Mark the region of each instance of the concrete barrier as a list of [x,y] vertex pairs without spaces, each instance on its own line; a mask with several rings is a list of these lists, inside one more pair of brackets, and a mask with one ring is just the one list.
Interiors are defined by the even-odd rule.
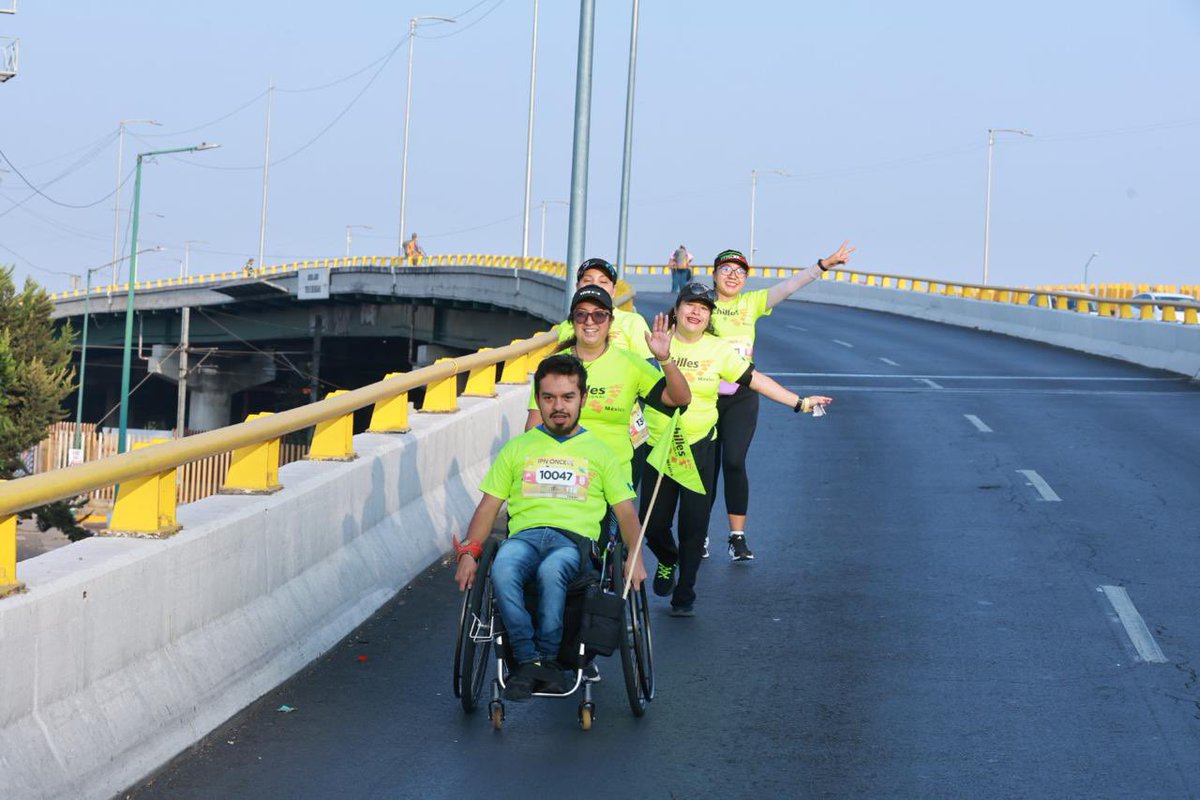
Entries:
[[[857,284],[826,279],[809,285],[791,298],[792,302],[814,302],[873,310],[1013,336],[1176,373],[1195,379],[1200,378],[1200,326],[1095,316],[1081,313]],[[638,292],[662,292],[670,289],[667,276],[630,276],[629,281]],[[747,285],[749,289],[765,288],[777,281],[751,277]],[[643,311],[656,310],[648,305]]]
[[503,386],[497,399],[460,398],[461,411],[453,415],[412,415],[413,432],[405,435],[363,434],[353,439],[359,458],[349,463],[297,462],[280,469],[284,491],[266,497],[216,496],[179,508],[184,531],[167,540],[92,538],[21,563],[28,593],[0,602],[0,782],[5,798],[107,798],[138,781],[329,649],[449,549],[451,534],[463,534],[478,497],[476,487],[502,443],[523,429],[528,387]]

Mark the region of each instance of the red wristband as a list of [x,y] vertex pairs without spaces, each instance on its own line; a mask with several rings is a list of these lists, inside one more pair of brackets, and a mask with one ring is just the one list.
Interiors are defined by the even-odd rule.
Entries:
[[482,555],[482,544],[475,542],[469,540],[460,544],[455,536],[453,539],[453,545],[459,559],[465,554],[469,554],[478,562]]

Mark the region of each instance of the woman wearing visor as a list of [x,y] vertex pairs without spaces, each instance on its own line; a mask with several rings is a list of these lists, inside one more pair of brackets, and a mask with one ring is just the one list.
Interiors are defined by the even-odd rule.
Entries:
[[[750,268],[742,252],[725,249],[714,261],[713,277],[716,299],[712,317],[712,324],[717,336],[729,342],[744,359],[752,360],[756,322],[761,317],[770,315],[774,307],[821,276],[824,271],[846,263],[854,249],[845,242],[832,255],[766,289],[743,292]],[[756,429],[759,401],[757,392],[731,382],[722,382],[719,389],[718,410],[717,472],[724,475],[724,494],[730,530],[728,541],[729,555],[735,562],[754,559],[745,535],[749,496],[749,483],[746,467],[747,454]],[[704,551],[707,558],[708,544],[706,539]],[[710,499],[715,502],[715,492]]]
[[[727,341],[716,336],[710,326],[717,299],[714,289],[693,281],[679,293],[674,308],[675,333],[670,356],[690,386],[691,399],[686,411],[681,415],[678,423],[706,492],[696,493],[664,475],[652,508],[650,503],[660,473],[648,464],[644,470],[639,514],[646,528],[646,540],[658,562],[653,588],[657,596],[671,595],[671,616],[689,617],[694,615],[695,583],[706,539],[712,504],[710,497],[715,482],[717,453],[718,391],[721,382],[732,383],[803,413],[832,402],[828,396],[801,397],[760,372]],[[652,443],[663,435],[670,419],[649,407],[647,413]],[[672,522],[677,521],[678,542],[672,534]]]

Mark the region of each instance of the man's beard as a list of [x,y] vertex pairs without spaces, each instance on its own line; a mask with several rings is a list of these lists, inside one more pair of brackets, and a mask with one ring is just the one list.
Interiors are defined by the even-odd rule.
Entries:
[[579,416],[575,415],[570,417],[560,424],[554,418],[548,418],[544,420],[544,426],[547,431],[553,435],[558,436],[565,436],[571,433],[577,427]]

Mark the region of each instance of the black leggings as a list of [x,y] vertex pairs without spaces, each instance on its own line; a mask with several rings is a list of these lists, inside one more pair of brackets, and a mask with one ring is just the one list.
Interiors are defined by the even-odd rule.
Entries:
[[[672,598],[672,606],[691,606],[695,599],[694,587],[701,560],[711,512],[711,502],[707,496],[682,487],[670,478],[663,477],[646,530],[646,541],[658,561],[679,566],[679,580]],[[716,447],[714,442],[707,438],[690,446],[707,495],[711,495],[715,479]],[[659,476],[655,468],[646,463],[643,473],[639,517],[643,522]],[[670,528],[678,505],[678,546]]]
[[[749,482],[746,466],[747,454],[756,429],[759,406],[759,393],[740,385],[735,394],[719,396],[717,403],[719,417],[717,427],[718,433],[716,467],[717,475],[724,474],[724,494],[727,514],[744,516],[748,513],[749,493]],[[710,502],[715,502],[715,491],[710,496]]]

